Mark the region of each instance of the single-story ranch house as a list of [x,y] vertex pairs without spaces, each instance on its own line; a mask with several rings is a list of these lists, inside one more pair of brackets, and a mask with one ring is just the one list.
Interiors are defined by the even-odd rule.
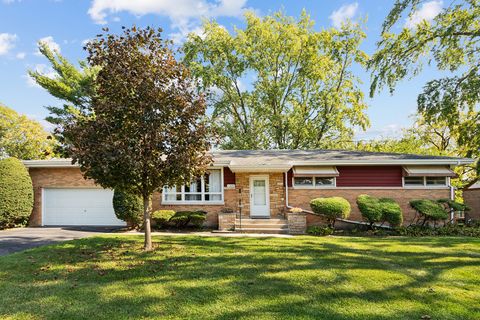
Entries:
[[[242,217],[242,231],[260,230],[274,232],[288,230],[292,233],[303,233],[306,226],[320,223],[322,218],[306,213],[289,214],[288,207],[298,207],[309,210],[309,200],[319,197],[342,196],[350,202],[352,210],[349,220],[361,221],[361,216],[356,205],[356,197],[361,194],[368,194],[377,197],[389,197],[395,199],[403,210],[405,224],[410,221],[416,213],[409,207],[408,200],[424,198],[436,199],[453,197],[453,189],[450,184],[450,178],[455,177],[452,167],[473,163],[473,159],[402,154],[330,150],[241,150],[235,151],[214,151],[212,165],[204,176],[199,177],[187,185],[163,189],[153,196],[153,209],[195,210],[199,209],[208,211],[206,225],[223,229],[239,229],[240,217]],[[84,179],[78,167],[66,159],[24,161],[33,181],[35,199],[34,208],[30,220],[30,226],[85,225],[124,225],[115,217],[112,206],[112,191],[99,188],[93,181]]]

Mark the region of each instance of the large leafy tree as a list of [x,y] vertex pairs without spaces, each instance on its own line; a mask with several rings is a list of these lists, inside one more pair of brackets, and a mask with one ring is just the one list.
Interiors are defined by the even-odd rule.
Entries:
[[48,133],[44,129],[42,125],[38,122],[18,113],[12,109],[5,106],[0,103],[0,157],[4,157],[8,156],[26,160],[31,159],[44,159],[54,156],[53,150],[56,144],[55,139]]
[[91,109],[89,114],[80,114],[66,124],[65,130],[71,141],[68,151],[79,165],[85,177],[94,179],[96,183],[106,188],[116,188],[142,196],[144,209],[143,223],[145,231],[145,250],[152,250],[150,230],[151,196],[153,192],[163,187],[184,183],[194,176],[201,173],[211,160],[206,151],[209,149],[208,128],[203,120],[206,108],[203,96],[197,93],[195,84],[191,79],[188,70],[176,60],[166,41],[161,38],[161,31],[150,28],[138,29],[134,27],[119,35],[109,34],[108,30],[87,45],[89,64],[100,69],[95,81],[96,93],[90,103]]
[[91,66],[85,61],[79,61],[79,68],[70,62],[63,56],[59,52],[51,50],[47,44],[41,42],[38,44],[40,53],[48,60],[54,72],[53,77],[38,70],[29,70],[29,76],[36,81],[36,83],[46,90],[53,96],[64,102],[61,106],[45,106],[50,114],[45,119],[55,126],[54,135],[60,143],[58,146],[57,151],[65,156],[65,144],[68,144],[68,138],[64,134],[63,127],[71,118],[77,115],[90,113],[90,108],[91,100],[95,92],[94,81],[100,67]]
[[[478,158],[480,154],[480,72],[479,68],[480,54],[480,2],[476,0],[468,0],[461,2],[452,2],[439,13],[431,22],[424,20],[415,25],[409,24],[396,33],[392,31],[405,15],[408,20],[416,16],[417,9],[425,1],[417,0],[397,0],[383,25],[381,39],[378,43],[378,49],[368,64],[373,74],[370,94],[373,95],[384,87],[388,87],[392,93],[398,82],[406,78],[413,77],[421,72],[425,64],[433,65],[440,70],[448,72],[448,76],[430,81],[424,86],[423,91],[418,97],[418,110],[421,116],[429,122],[445,126],[450,134],[455,138],[457,155]],[[465,187],[473,183],[479,178],[480,168],[477,162],[475,175],[465,183]]]
[[329,147],[334,141],[351,141],[354,126],[365,128],[369,123],[365,113],[366,106],[362,92],[358,86],[360,80],[352,73],[352,65],[365,66],[368,56],[358,48],[365,36],[358,24],[345,23],[341,29],[324,30],[319,32],[314,30],[314,23],[304,11],[298,21],[280,12],[261,18],[251,12],[246,14],[246,28],[236,29],[233,34],[214,21],[204,22],[203,35],[191,35],[183,48],[186,62],[195,76],[201,79],[202,89],[211,89],[208,102],[212,110],[212,120],[222,138],[222,147],[227,149],[290,148],[310,148]]

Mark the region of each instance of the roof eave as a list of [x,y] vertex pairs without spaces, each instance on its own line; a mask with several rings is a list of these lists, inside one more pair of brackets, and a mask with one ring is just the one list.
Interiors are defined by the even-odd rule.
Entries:
[[78,167],[78,164],[72,164],[71,159],[64,159],[60,160],[24,160],[22,161],[26,168],[52,168],[73,167]]
[[471,164],[476,161],[472,159],[460,158],[462,159],[406,159],[384,160],[339,160],[317,161],[296,161],[291,163],[295,166],[310,166],[343,165],[455,165],[453,166]]

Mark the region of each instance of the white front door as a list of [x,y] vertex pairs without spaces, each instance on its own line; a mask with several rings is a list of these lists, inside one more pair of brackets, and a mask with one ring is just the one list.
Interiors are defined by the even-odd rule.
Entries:
[[250,217],[270,217],[269,202],[269,176],[250,176]]

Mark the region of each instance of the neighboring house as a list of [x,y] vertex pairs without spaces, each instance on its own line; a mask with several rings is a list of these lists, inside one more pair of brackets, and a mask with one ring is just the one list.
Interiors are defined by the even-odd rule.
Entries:
[[466,219],[468,220],[470,219],[480,221],[480,182],[477,182],[471,186],[466,190],[463,191],[463,196],[465,204],[469,206],[471,210],[466,212]]
[[[240,151],[213,151],[213,164],[204,176],[197,178],[187,185],[164,189],[153,196],[153,209],[193,210],[200,209],[207,211],[207,225],[225,229],[238,228],[240,213],[243,218],[243,228],[248,231],[251,226],[270,228],[274,231],[290,227],[291,232],[298,227],[299,232],[303,232],[306,224],[311,225],[320,223],[321,219],[310,214],[297,216],[285,214],[289,207],[299,207],[310,210],[309,203],[312,198],[338,196],[346,198],[352,206],[351,220],[362,220],[356,204],[356,197],[362,193],[378,197],[389,197],[398,201],[404,213],[404,220],[407,224],[415,214],[408,203],[411,199],[426,198],[430,199],[451,198],[453,191],[450,185],[450,178],[455,177],[452,167],[473,163],[471,159],[400,154],[331,150],[244,150]],[[78,167],[74,165],[67,159],[25,161],[33,182],[35,197],[35,205],[30,221],[31,226],[68,225],[122,225],[123,223],[115,218],[111,203],[112,191],[99,188],[91,181],[83,178]],[[269,220],[251,221],[252,218]],[[290,226],[286,220],[276,220],[289,218]],[[273,227],[270,222],[279,225]]]

